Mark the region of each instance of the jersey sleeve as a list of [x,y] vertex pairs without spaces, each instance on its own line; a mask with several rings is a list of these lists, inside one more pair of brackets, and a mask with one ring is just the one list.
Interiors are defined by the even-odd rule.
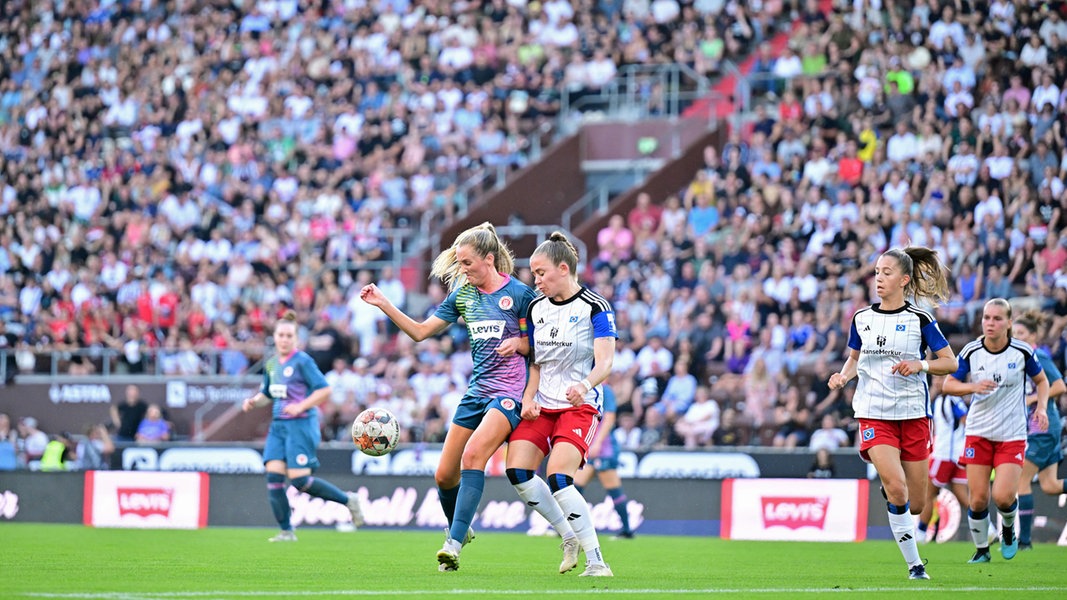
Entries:
[[300,370],[303,377],[307,383],[309,394],[317,390],[328,387],[325,377],[314,363],[310,356],[303,354],[299,365]]
[[969,355],[958,357],[958,368],[956,372],[952,374],[955,379],[962,382],[966,381],[967,376],[970,372]]
[[1062,374],[1052,359],[1051,356],[1044,352],[1039,350],[1036,354],[1038,360],[1047,378],[1050,385],[1058,381],[1063,379]]
[[848,347],[853,350],[858,351],[862,349],[862,340],[859,335],[856,325],[855,316],[853,316],[850,328],[850,331],[848,341]]
[[923,325],[921,330],[923,339],[926,345],[935,353],[949,345],[949,343],[941,331],[936,320],[931,320]]
[[450,293],[434,312],[434,316],[450,323],[456,323],[459,318],[459,313],[457,305],[457,298],[459,290],[458,288]]
[[594,338],[603,338],[605,337],[618,338],[618,334],[613,311],[607,310],[599,310],[593,314],[591,318],[594,334]]
[[[269,398],[273,398],[269,392],[270,380],[269,372],[270,374],[270,368],[264,368],[263,376],[261,385],[259,391],[260,393]],[[269,358],[265,366],[268,367],[270,366],[270,360]]]
[[1043,372],[1042,366],[1034,354],[1028,352],[1025,363],[1025,371],[1031,378]]

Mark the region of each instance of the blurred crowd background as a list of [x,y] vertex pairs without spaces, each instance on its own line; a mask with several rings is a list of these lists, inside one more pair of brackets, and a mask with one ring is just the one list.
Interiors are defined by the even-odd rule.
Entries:
[[[684,64],[710,79],[720,76],[725,61],[749,60],[750,110],[734,123],[725,146],[705,148],[704,165],[684,188],[643,195],[633,210],[615,211],[587,258],[584,282],[613,301],[621,336],[610,386],[620,405],[616,438],[627,449],[737,445],[834,448],[854,441],[849,388],[831,393],[825,381],[842,360],[853,311],[874,301],[870,269],[879,252],[909,243],[937,248],[949,272],[953,298],[935,314],[956,348],[976,334],[975,315],[987,298],[1008,297],[1019,307],[1038,306],[1055,317],[1041,337],[1062,369],[1067,348],[1067,238],[1061,236],[1067,160],[1067,43],[1066,3],[1018,1],[548,0],[423,1],[403,0],[71,0],[43,2],[0,1],[0,349],[8,358],[6,373],[97,374],[103,349],[113,351],[111,373],[246,374],[269,351],[269,331],[283,309],[298,311],[303,342],[335,387],[324,424],[327,439],[345,439],[351,418],[369,404],[385,404],[403,420],[408,441],[439,442],[470,371],[466,332],[459,327],[416,346],[357,295],[371,281],[415,317],[428,315],[445,294],[438,284],[411,290],[400,281],[396,240],[418,237],[425,222],[448,222],[466,201],[463,183],[487,169],[520,169],[553,140],[563,92],[596,94],[626,65]],[[27,414],[0,420],[0,438],[28,441]],[[189,424],[170,423],[170,435],[180,438]],[[111,437],[123,419],[111,414]]]

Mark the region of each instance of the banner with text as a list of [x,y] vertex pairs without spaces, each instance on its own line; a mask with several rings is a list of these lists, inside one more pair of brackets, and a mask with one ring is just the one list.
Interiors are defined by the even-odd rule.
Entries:
[[863,541],[866,537],[868,498],[868,480],[794,479],[727,479],[723,483],[721,536],[725,539],[798,541]]
[[208,518],[209,490],[208,474],[192,472],[178,473],[170,472],[90,471],[85,473],[84,512],[84,523],[90,526],[132,528],[175,528],[190,529],[206,527]]

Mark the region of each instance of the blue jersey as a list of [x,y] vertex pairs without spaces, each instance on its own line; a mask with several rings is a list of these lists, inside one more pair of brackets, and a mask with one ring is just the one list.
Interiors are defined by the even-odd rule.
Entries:
[[[1036,424],[1033,419],[1036,408],[1036,403],[1027,405],[1028,431],[1028,438],[1037,435],[1050,435],[1059,438],[1062,425],[1056,399],[1050,398],[1047,405],[1048,429],[1044,431],[1036,430]],[[1054,363],[1049,353],[1044,348],[1038,348],[1034,353],[1048,380],[1049,385],[1063,378],[1061,373]],[[1037,393],[1032,380],[1027,378],[1026,395]]]
[[525,334],[527,309],[535,294],[531,288],[520,281],[508,276],[506,282],[500,289],[488,294],[468,283],[454,290],[436,310],[435,316],[452,324],[463,318],[470,338],[473,367],[465,397],[482,398],[504,397],[514,399],[520,399],[527,380],[526,359],[522,355],[500,356],[496,351],[504,339],[518,337]]
[[309,417],[316,409],[306,411],[294,417],[283,413],[284,407],[304,401],[312,392],[329,386],[311,356],[302,351],[298,351],[283,362],[276,354],[267,360],[260,392],[273,400],[272,417],[277,420],[284,420]]
[[[610,386],[605,384],[601,386],[603,391],[602,404],[602,412],[605,416],[609,413],[617,414],[617,404],[616,395]],[[618,443],[610,430],[602,443],[599,455],[600,458],[616,458],[619,452]]]

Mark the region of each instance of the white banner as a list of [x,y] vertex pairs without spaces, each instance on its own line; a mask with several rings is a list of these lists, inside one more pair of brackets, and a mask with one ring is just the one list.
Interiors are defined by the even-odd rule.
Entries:
[[868,480],[794,479],[729,479],[724,481],[723,489],[722,538],[728,539],[795,541],[863,541],[866,537],[868,498]]
[[209,479],[206,473],[145,472],[133,471],[86,471],[85,476],[85,490],[84,523],[88,526],[134,528],[176,528],[191,529],[207,527],[209,496]]

